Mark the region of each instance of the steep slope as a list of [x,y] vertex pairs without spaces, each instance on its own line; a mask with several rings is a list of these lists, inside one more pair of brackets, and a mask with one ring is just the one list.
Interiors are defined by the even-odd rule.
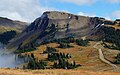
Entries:
[[[42,16],[38,18],[25,29],[18,37],[10,41],[12,42],[6,47],[9,49],[15,49],[13,50],[20,48],[22,48],[29,45],[30,44],[38,45],[45,40],[55,39],[58,38],[62,38],[66,37],[73,36],[76,38],[86,37],[89,36],[93,35],[93,33],[98,32],[99,26],[96,25],[100,25],[102,24],[104,19],[103,19],[96,17],[91,17],[79,16],[68,13],[53,11],[47,11],[49,12],[44,12]],[[99,33],[98,35],[102,34],[103,33]]]
[[28,24],[26,22],[16,21],[6,18],[2,17],[0,17],[0,33],[7,31],[14,30],[19,31],[23,31],[21,30],[25,29]]

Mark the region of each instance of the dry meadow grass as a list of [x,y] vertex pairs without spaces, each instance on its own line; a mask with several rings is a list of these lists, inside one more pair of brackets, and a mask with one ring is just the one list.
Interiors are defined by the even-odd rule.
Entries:
[[0,69],[0,75],[120,75],[120,73],[110,72],[95,72],[91,71],[79,70],[65,70],[59,69],[53,70],[55,69],[51,70],[26,70],[12,69]]

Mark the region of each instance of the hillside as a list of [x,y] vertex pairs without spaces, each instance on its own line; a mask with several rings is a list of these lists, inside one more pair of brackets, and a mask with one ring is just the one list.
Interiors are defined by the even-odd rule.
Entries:
[[[92,17],[80,16],[68,13],[61,12],[55,11],[46,11],[48,12],[44,12],[42,16],[38,18],[26,28],[18,35],[13,39],[9,41],[8,45],[7,46],[8,52],[13,52],[17,55],[15,55],[15,60],[22,60],[20,61],[25,63],[17,67],[19,68],[26,69],[30,69],[34,70],[39,69],[67,69],[92,71],[98,71],[102,72],[106,71],[113,72],[119,72],[120,70],[120,56],[119,52],[120,48],[119,40],[120,34],[119,25],[116,25],[115,21],[110,21],[103,18],[97,17]],[[95,45],[99,44],[99,46],[98,47]]]
[[26,22],[16,21],[6,18],[2,17],[0,17],[0,33],[6,32],[7,31],[14,30],[20,32],[25,29],[28,24]]
[[[23,55],[27,55],[25,54],[29,55],[34,54],[35,58],[37,58],[37,60],[43,60],[47,62],[48,62],[48,63],[47,67],[50,68],[54,63],[54,61],[50,61],[46,59],[48,59],[48,54],[44,54],[43,52],[45,51],[47,47],[51,47],[57,49],[60,54],[60,52],[63,53],[67,54],[67,53],[71,54],[72,58],[68,59],[66,59],[70,62],[75,61],[77,65],[78,64],[82,66],[78,66],[78,67],[74,69],[81,70],[97,71],[116,71],[113,67],[103,62],[99,59],[99,55],[98,50],[93,47],[97,42],[90,41],[89,46],[85,47],[84,46],[80,46],[74,43],[70,43],[71,46],[73,46],[72,48],[68,48],[62,49],[64,48],[58,48],[59,46],[59,44],[55,43],[51,43],[39,46],[37,49],[38,50],[29,51],[31,52],[25,52],[21,54]],[[112,62],[116,59],[114,58],[120,51],[116,50],[111,50],[113,49],[109,50],[108,48],[105,48],[102,50],[106,59]],[[120,66],[119,64],[116,66]],[[119,71],[118,69],[117,71]]]
[[[37,45],[35,44],[39,44],[45,40],[46,40],[50,39],[49,40],[58,38],[62,38],[72,36],[74,36],[75,38],[88,37],[86,36],[90,37],[94,33],[98,31],[99,32],[101,32],[97,30],[100,28],[95,27],[99,24],[102,24],[103,23],[102,21],[103,19],[96,17],[90,17],[74,15],[69,13],[60,12],[54,11],[47,11],[49,12],[44,12],[42,16],[38,18],[32,23],[17,37],[9,43],[8,48],[9,49],[15,50],[16,49],[19,47],[20,48],[22,48],[32,43],[32,44]],[[99,36],[99,38],[100,38],[104,36]],[[99,35],[103,33],[101,33],[97,34]]]

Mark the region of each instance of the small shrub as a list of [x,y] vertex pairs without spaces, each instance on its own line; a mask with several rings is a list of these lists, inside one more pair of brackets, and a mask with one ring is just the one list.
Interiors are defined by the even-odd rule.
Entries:
[[120,64],[120,53],[118,54],[117,55],[115,58],[117,59],[112,63],[116,64]]
[[53,53],[58,51],[56,49],[51,47],[47,47],[45,51],[42,52],[45,53]]
[[76,39],[76,44],[77,44],[81,46],[87,46],[89,42],[88,40]]
[[67,53],[68,54],[62,53],[50,53],[49,52],[48,57],[47,59],[51,61],[55,60],[64,59],[68,59],[72,57],[71,54]]
[[53,66],[54,68],[63,69],[72,69],[77,67],[81,65],[76,65],[76,62],[74,60],[73,63],[70,63],[64,59],[60,59],[56,62],[54,62]]
[[71,46],[67,43],[59,43],[61,44],[57,47],[60,48],[70,48],[74,46]]

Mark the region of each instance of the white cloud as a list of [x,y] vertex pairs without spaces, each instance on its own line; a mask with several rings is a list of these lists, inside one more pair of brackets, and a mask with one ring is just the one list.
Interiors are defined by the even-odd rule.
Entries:
[[87,5],[92,4],[98,0],[59,0],[62,2],[66,2],[75,4],[80,5],[89,4]]
[[93,17],[97,17],[95,16],[100,17],[102,17],[108,20],[111,20],[111,17],[109,16],[98,16],[92,13],[89,13],[79,12],[78,15],[86,16]]
[[107,0],[108,2],[113,3],[120,3],[120,0]]
[[108,20],[112,20],[110,16],[105,16],[104,18]]
[[113,17],[116,18],[120,18],[120,10],[116,11],[115,10],[112,14]]
[[11,19],[25,21],[31,22],[32,21],[36,18],[40,16],[41,16],[41,15],[44,11],[52,9],[52,8],[49,9],[40,5],[39,0],[0,0],[0,16],[5,17],[7,17]]
[[78,15],[86,16],[95,17],[97,15],[90,13],[79,12]]

